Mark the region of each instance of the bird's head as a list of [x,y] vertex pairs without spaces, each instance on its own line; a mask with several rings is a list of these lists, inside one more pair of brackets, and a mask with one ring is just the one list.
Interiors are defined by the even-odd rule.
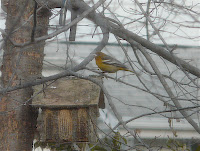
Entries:
[[105,54],[101,52],[96,52],[96,54],[95,52],[96,56],[101,56],[101,57],[105,56]]

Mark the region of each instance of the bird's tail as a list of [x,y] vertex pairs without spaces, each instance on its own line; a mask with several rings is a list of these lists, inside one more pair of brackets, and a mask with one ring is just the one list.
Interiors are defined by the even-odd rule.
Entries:
[[134,71],[127,69],[125,70],[133,73],[136,73]]
[[127,68],[121,68],[121,70],[128,71],[134,73],[135,73],[135,72]]

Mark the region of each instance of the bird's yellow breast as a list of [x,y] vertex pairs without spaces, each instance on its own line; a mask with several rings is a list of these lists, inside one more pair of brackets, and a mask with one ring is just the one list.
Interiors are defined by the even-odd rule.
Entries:
[[120,68],[115,66],[106,64],[102,62],[102,60],[100,56],[96,56],[95,59],[97,65],[102,71],[111,73],[118,72],[116,71],[120,70]]

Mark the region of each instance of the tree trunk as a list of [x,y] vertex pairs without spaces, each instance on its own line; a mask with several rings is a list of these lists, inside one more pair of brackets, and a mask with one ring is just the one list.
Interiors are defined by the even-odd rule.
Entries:
[[[2,85],[4,88],[21,84],[37,78],[41,76],[42,69],[42,65],[44,54],[44,47],[45,41],[35,44],[34,43],[25,47],[15,47],[13,43],[21,44],[28,41],[31,41],[31,35],[34,24],[34,19],[33,15],[34,11],[35,1],[31,0],[9,0],[7,7],[6,30],[6,35],[4,35],[5,40],[3,60],[3,64],[1,68],[2,72]],[[17,90],[1,95],[0,106],[0,119],[1,123],[0,128],[0,151],[32,151],[32,144],[34,137],[34,132],[36,127],[37,111],[29,105],[31,102],[30,98],[33,93],[33,91],[31,87],[25,89]],[[36,20],[37,20],[36,28],[35,33],[35,37],[39,37],[47,34],[48,25],[49,21],[49,11],[46,9],[41,9],[37,14]]]

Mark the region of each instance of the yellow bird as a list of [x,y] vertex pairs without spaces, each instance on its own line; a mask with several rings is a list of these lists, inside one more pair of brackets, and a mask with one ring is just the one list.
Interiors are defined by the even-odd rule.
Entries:
[[103,72],[114,73],[120,70],[122,70],[131,72],[135,73],[126,67],[126,66],[116,59],[110,56],[105,54],[105,53],[100,52],[96,52],[96,54],[95,58],[96,64]]

